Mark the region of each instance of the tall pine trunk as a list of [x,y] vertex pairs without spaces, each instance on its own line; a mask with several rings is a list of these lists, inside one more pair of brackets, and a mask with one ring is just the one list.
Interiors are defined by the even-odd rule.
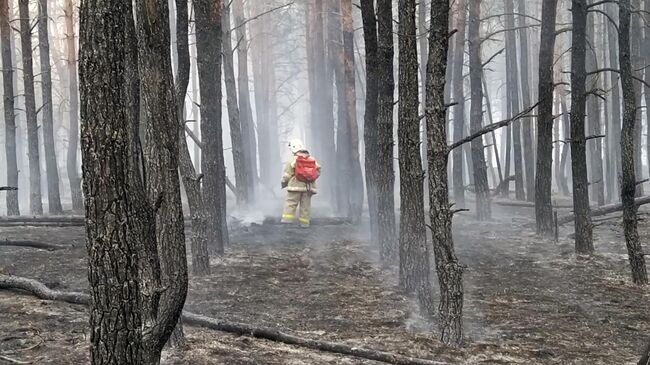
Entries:
[[[453,73],[453,99],[458,104],[454,107],[453,118],[453,136],[455,141],[460,140],[463,136],[463,126],[465,122],[465,102],[463,73],[465,52],[465,35],[467,11],[467,0],[459,0],[457,3],[457,13],[456,28],[457,32],[454,36],[454,42],[452,62],[452,69],[449,73]],[[452,173],[453,193],[454,201],[457,207],[464,208],[465,204],[465,188],[463,176],[463,152],[462,148],[456,148],[452,153]]]
[[66,34],[67,60],[69,83],[70,108],[69,113],[69,125],[68,145],[66,165],[71,194],[73,211],[77,212],[83,210],[83,197],[81,191],[81,180],[78,173],[78,164],[77,160],[79,135],[79,122],[78,118],[79,111],[78,88],[77,61],[77,57],[75,41],[74,18],[74,0],[66,0],[65,10]]
[[42,102],[42,121],[47,183],[48,195],[48,209],[50,214],[63,214],[63,209],[61,203],[59,187],[59,178],[54,137],[53,114],[52,87],[48,24],[49,22],[47,0],[39,0],[39,15],[38,27],[39,51],[41,72]]
[[[529,83],[531,76],[529,69],[529,56],[528,35],[526,11],[526,0],[519,0],[519,14],[517,18],[519,30],[520,50],[520,73],[522,102],[523,108],[528,108],[532,105],[531,90]],[[525,169],[525,175],[526,197],[529,202],[533,202],[535,198],[535,158],[533,150],[534,147],[532,135],[532,118],[523,118],[521,122],[521,127],[523,147],[523,153]]]
[[648,279],[644,256],[637,228],[637,208],[634,202],[636,186],[634,138],[637,108],[634,86],[632,66],[630,56],[630,28],[631,8],[630,0],[620,0],[619,5],[619,61],[621,69],[621,81],[623,93],[623,125],[621,137],[622,164],[621,199],[623,206],[623,224],[628,254],[634,283],[639,284],[648,284]]
[[[589,168],[590,176],[590,185],[591,191],[590,195],[600,207],[605,204],[602,147],[602,138],[595,138],[587,142],[588,146],[590,166]],[[587,135],[596,136],[602,134],[601,127],[601,112],[599,102],[599,98],[593,94],[589,94],[586,101],[587,107],[587,120],[588,130]],[[590,49],[586,54],[586,67],[589,72],[598,69],[598,62],[596,53],[596,49]],[[587,35],[588,39],[591,44],[596,44],[596,33],[594,15],[588,16],[587,23]],[[602,88],[600,77],[596,75],[587,78],[587,84],[589,89],[593,89]],[[592,90],[586,90],[588,94]]]
[[426,238],[424,207],[424,184],[420,152],[419,103],[417,45],[416,23],[415,19],[416,9],[415,0],[400,0],[399,5],[399,117],[398,135],[400,180],[400,200],[399,263],[400,285],[408,291],[417,293],[421,310],[427,313],[434,313],[430,276],[429,250]]
[[[5,129],[5,149],[7,165],[7,185],[13,187],[18,187],[18,170],[16,150],[16,124],[14,98],[14,73],[12,55],[11,32],[9,14],[10,0],[4,0],[0,2],[0,41],[2,49],[3,102]],[[12,216],[20,215],[18,195],[18,190],[6,191],[7,215]]]
[[196,22],[197,42],[197,60],[199,76],[201,115],[202,154],[203,190],[204,201],[208,211],[208,230],[207,235],[211,250],[217,254],[223,254],[224,247],[228,245],[228,232],[226,224],[225,200],[226,196],[225,166],[223,152],[221,117],[221,101],[222,97],[221,82],[221,55],[222,47],[221,10],[222,4],[221,0],[194,0]]
[[429,53],[426,86],[427,91],[426,108],[429,170],[429,185],[430,223],[436,267],[440,289],[440,302],[438,307],[440,338],[446,344],[460,345],[463,337],[462,326],[463,292],[463,268],[456,258],[452,234],[452,212],[450,212],[447,170],[449,149],[447,145],[446,128],[447,120],[444,93],[447,68],[447,56],[449,45],[449,0],[433,0],[431,6],[431,24],[429,36]]
[[[542,4],[542,23],[539,59],[539,84],[538,89],[539,101],[537,125],[537,162],[535,186],[535,206],[537,234],[550,238],[554,233],[554,226],[552,202],[551,198],[552,188],[553,134],[553,103],[554,81],[553,76],[557,5],[557,0],[544,0]],[[556,143],[556,152],[559,147],[559,142]],[[559,173],[555,178],[560,179]],[[556,160],[556,164],[560,162]]]
[[[642,73],[645,68],[645,63],[642,57],[642,53],[641,49],[642,45],[643,31],[642,20],[640,16],[633,16],[631,19],[631,59],[633,75],[638,78],[644,77]],[[636,113],[634,140],[635,154],[635,167],[637,180],[642,180],[644,175],[642,153],[642,113]],[[633,83],[637,107],[642,104],[643,94],[643,85],[638,82]],[[644,184],[637,184],[636,189],[636,196],[644,196]],[[640,9],[641,0],[631,0],[631,5],[633,9]]]
[[[610,72],[610,86],[612,90],[611,99],[611,109],[610,132],[607,137],[611,140],[609,144],[613,149],[613,151],[609,151],[608,155],[612,166],[612,174],[609,176],[612,182],[613,190],[619,192],[619,176],[621,176],[621,149],[613,147],[620,145],[621,133],[621,92],[619,79],[620,75],[614,72]],[[605,21],[606,25],[606,31],[608,40],[609,66],[614,69],[619,69],[617,49],[617,26],[609,21]],[[615,20],[617,4],[606,4],[607,14]]]
[[43,213],[41,190],[41,178],[39,150],[39,142],[35,98],[32,43],[31,38],[31,29],[29,9],[29,0],[19,0],[20,26],[21,50],[22,56],[26,122],[27,126],[29,167],[30,175],[30,213],[33,215],[42,215]]
[[587,0],[572,0],[572,17],[573,21],[572,42],[571,65],[571,148],[573,187],[573,202],[575,217],[575,249],[578,254],[590,254],[594,251],[592,232],[593,228],[590,215],[586,154],[585,123],[586,77],[586,40]]

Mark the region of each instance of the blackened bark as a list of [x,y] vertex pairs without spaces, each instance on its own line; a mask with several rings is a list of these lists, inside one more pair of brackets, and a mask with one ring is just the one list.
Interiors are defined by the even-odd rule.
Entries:
[[244,4],[243,0],[233,0],[233,15],[236,28],[235,33],[238,44],[237,51],[238,73],[238,96],[242,138],[244,151],[243,154],[245,161],[245,165],[249,168],[248,172],[249,180],[248,193],[249,201],[254,201],[255,193],[255,187],[257,184],[258,171],[257,170],[257,144],[255,134],[255,129],[250,98],[248,62],[248,39],[246,30]]
[[[526,11],[526,0],[519,0],[519,12],[517,26],[519,27],[520,55],[519,61],[520,66],[521,92],[523,108],[528,108],[531,104],[531,88],[529,84],[531,77],[529,70],[529,56],[528,35]],[[528,201],[533,203],[535,196],[535,157],[533,151],[534,146],[532,136],[532,118],[523,118],[521,121],[521,127],[523,147],[523,153],[525,169],[525,176],[526,196]]]
[[[465,43],[467,8],[467,0],[459,0],[457,3],[457,13],[456,28],[457,32],[454,36],[454,42],[452,62],[452,70],[448,73],[453,73],[453,100],[458,103],[454,108],[453,117],[453,136],[455,141],[460,140],[463,136],[463,125],[465,121],[465,101],[463,71],[465,52]],[[453,194],[455,205],[459,208],[464,208],[465,204],[465,189],[463,177],[463,153],[462,149],[455,149],[452,153],[452,172]]]
[[221,84],[221,41],[222,37],[221,28],[221,0],[195,0],[194,5],[196,17],[197,59],[201,100],[201,117],[202,155],[203,189],[204,201],[208,211],[208,230],[207,235],[211,250],[217,254],[223,254],[224,247],[228,245],[228,233],[226,223],[225,201],[226,195],[225,168],[223,150],[221,120],[221,101],[222,97]]
[[[570,160],[570,153],[569,153],[571,144],[567,140],[563,145],[561,158],[560,163],[561,178],[560,181],[562,194],[565,196],[570,196],[570,190],[568,186],[567,169],[567,164]],[[566,104],[566,98],[564,91],[560,91],[559,95],[562,117],[561,116],[565,140],[566,139],[570,139],[571,132],[570,131],[570,123],[571,125],[570,116],[570,112]]]
[[421,310],[426,313],[434,313],[430,276],[429,250],[426,238],[424,207],[424,177],[420,156],[419,103],[417,45],[417,36],[415,16],[416,10],[415,0],[399,0],[399,117],[398,136],[400,179],[400,202],[399,261],[400,285],[409,292],[417,292]]
[[81,211],[83,208],[83,197],[81,191],[81,180],[78,173],[78,167],[77,156],[79,147],[78,143],[79,139],[79,122],[78,118],[79,111],[78,88],[77,61],[77,55],[75,41],[74,18],[74,0],[66,0],[64,14],[65,14],[66,30],[67,64],[68,70],[70,103],[69,118],[69,125],[68,145],[66,165],[71,194],[73,211]]
[[139,300],[141,294],[139,264],[139,252],[144,248],[155,249],[155,235],[151,212],[147,206],[144,187],[139,179],[136,162],[132,155],[135,151],[134,119],[138,105],[134,105],[133,81],[127,78],[135,76],[132,71],[138,66],[130,60],[128,38],[134,37],[133,29],[127,29],[126,23],[132,15],[130,2],[103,2],[90,0],[82,2],[80,14],[80,77],[83,177],[83,187],[85,195],[87,248],[89,253],[89,279],[91,299],[90,323],[91,364],[143,363],[146,349],[142,337],[143,317]]
[[[543,0],[542,5],[542,25],[540,42],[539,65],[539,83],[538,90],[539,100],[537,126],[537,163],[535,185],[535,206],[537,234],[547,237],[554,236],[554,225],[551,195],[552,191],[553,133],[553,101],[554,81],[553,77],[557,5],[557,0]],[[556,149],[560,147],[557,141]],[[559,174],[556,178],[560,179]]]
[[351,180],[348,185],[350,190],[348,216],[355,220],[360,218],[362,213],[364,196],[363,191],[363,176],[361,168],[359,148],[359,128],[357,120],[356,95],[355,65],[354,52],[354,32],[351,0],[341,0],[341,15],[343,35],[343,60],[345,87],[346,120],[349,149],[348,147],[349,171]]
[[621,71],[621,82],[623,93],[623,125],[621,137],[622,164],[621,199],[623,206],[623,224],[628,254],[634,283],[639,284],[648,284],[648,279],[643,251],[639,238],[637,227],[637,208],[634,202],[636,186],[634,139],[636,116],[636,101],[631,60],[630,31],[631,7],[630,0],[620,0],[619,5],[619,60]]
[[43,137],[46,167],[46,172],[48,195],[48,210],[50,214],[63,214],[63,209],[61,203],[59,187],[59,179],[54,138],[52,91],[52,84],[50,58],[49,38],[48,25],[49,24],[47,0],[39,0],[38,29],[40,65],[41,69],[42,107],[42,117]]
[[43,213],[41,190],[41,178],[39,150],[37,117],[36,113],[32,47],[31,34],[31,29],[28,0],[19,0],[20,28],[21,47],[24,85],[26,122],[27,126],[29,167],[30,173],[30,213],[33,215],[42,215]]
[[[506,32],[506,71],[507,97],[510,109],[509,118],[518,114],[521,109],[519,94],[519,86],[520,88],[517,56],[516,35],[514,30],[510,30]],[[515,195],[517,200],[525,200],[524,177],[524,171],[522,155],[521,136],[521,128],[519,123],[515,123],[510,129],[511,138],[513,150],[513,155],[515,182]],[[505,0],[505,25],[506,29],[515,29],[513,0]]]
[[[610,86],[612,90],[611,99],[611,112],[610,129],[611,133],[607,134],[610,139],[609,146],[616,146],[620,144],[621,132],[621,92],[619,79],[620,75],[614,72],[610,72]],[[608,40],[609,66],[614,69],[619,69],[617,49],[617,27],[609,21],[605,21]],[[621,148],[613,148],[608,153],[612,167],[612,173],[609,177],[611,178],[614,191],[618,191],[619,181],[618,177],[621,176]],[[614,4],[606,5],[608,15],[615,20],[617,6]]]
[[[14,84],[13,77],[14,71],[13,67],[11,37],[11,29],[9,21],[9,0],[4,0],[0,2],[0,39],[2,51],[3,101],[5,129],[5,148],[7,167],[7,185],[13,187],[18,187],[18,173],[16,149],[16,123],[14,103]],[[11,190],[6,192],[7,215],[12,216],[16,216],[20,215],[19,203],[17,190]]]
[[138,44],[138,66],[141,85],[141,122],[145,130],[145,143],[143,147],[145,160],[147,194],[150,206],[154,208],[157,245],[160,263],[160,285],[165,289],[161,291],[159,301],[155,311],[155,323],[151,335],[145,334],[146,344],[152,353],[150,357],[159,361],[160,353],[175,327],[180,317],[187,293],[188,281],[184,225],[178,169],[179,144],[178,139],[181,127],[178,123],[178,113],[173,82],[170,48],[170,32],[168,3],[164,1],[147,0],[138,2],[136,6]]
[[[468,31],[470,67],[471,109],[470,114],[470,134],[476,133],[482,128],[483,112],[483,91],[481,77],[482,73],[481,52],[480,25],[480,12],[481,0],[470,0],[469,9],[469,27]],[[485,151],[482,136],[471,141],[472,161],[476,199],[476,212],[478,220],[489,220],[491,217],[490,194],[487,173],[487,167],[485,159]]]
[[[602,138],[595,138],[588,142],[589,159],[590,165],[589,169],[590,177],[590,195],[600,207],[605,204],[603,173]],[[599,102],[599,98],[593,94],[589,94],[586,101],[587,107],[587,122],[588,130],[587,135],[601,135],[601,112]],[[596,50],[590,47],[586,54],[586,69],[590,71],[595,70],[599,68],[596,52]],[[592,45],[596,45],[596,32],[595,28],[594,15],[588,16],[587,23],[587,38]],[[593,89],[602,89],[601,80],[596,74],[587,78],[586,85],[587,83],[588,93]],[[590,0],[590,3],[594,1]]]
[[426,87],[427,91],[426,108],[429,172],[429,181],[430,193],[429,197],[431,229],[434,252],[441,296],[438,309],[439,315],[440,338],[444,343],[458,345],[462,342],[463,283],[462,279],[463,267],[456,258],[452,235],[452,213],[449,206],[447,174],[448,152],[446,137],[446,110],[444,96],[447,56],[449,44],[449,0],[433,0],[431,6],[431,26],[429,36],[429,52]]
[[377,173],[377,136],[378,100],[378,66],[377,22],[374,7],[374,0],[361,0],[361,9],[363,25],[363,33],[365,44],[366,82],[366,91],[364,125],[364,155],[366,186],[370,219],[370,224],[371,242],[377,246],[380,245],[380,238],[378,233],[379,227],[377,219],[377,191],[376,187]]
[[245,207],[250,203],[248,194],[251,189],[251,184],[249,176],[250,169],[246,164],[245,152],[240,115],[239,104],[237,98],[237,90],[234,69],[233,47],[231,38],[230,5],[225,3],[222,9],[223,52],[223,65],[230,131],[235,178],[237,205]]
[[587,0],[572,0],[572,17],[573,21],[571,67],[571,150],[573,185],[573,201],[575,216],[575,251],[580,254],[589,254],[593,253],[592,225],[590,215],[586,155],[585,123],[586,79],[585,59],[586,55],[586,36]]
[[176,81],[176,100],[178,108],[179,138],[179,167],[188,202],[192,224],[191,250],[193,275],[206,275],[210,273],[207,235],[207,212],[203,200],[200,181],[193,165],[184,129],[185,121],[184,115],[185,99],[189,82],[191,63],[189,49],[188,4],[186,0],[176,0],[176,24],[178,65]]
[[384,263],[396,263],[398,258],[394,202],[394,149],[393,126],[394,92],[395,85],[393,72],[394,50],[392,4],[392,0],[377,0],[378,46],[378,97],[377,144],[376,148],[377,162],[375,168],[377,172],[376,188],[377,192],[377,208],[381,254]]

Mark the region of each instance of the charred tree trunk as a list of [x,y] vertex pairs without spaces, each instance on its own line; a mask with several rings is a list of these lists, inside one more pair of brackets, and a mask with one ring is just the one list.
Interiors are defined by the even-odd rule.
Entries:
[[245,150],[242,132],[242,128],[239,105],[237,98],[237,90],[234,69],[234,63],[232,42],[231,38],[230,5],[224,3],[222,11],[223,49],[222,53],[223,57],[223,65],[230,131],[235,178],[237,204],[245,208],[250,202],[248,194],[251,189],[251,184],[249,176],[250,167],[246,166]]
[[[607,137],[611,140],[609,144],[611,147],[620,145],[621,133],[621,92],[619,79],[620,75],[614,72],[610,72],[610,86],[612,90],[611,99],[611,109],[610,132]],[[614,69],[619,69],[617,50],[617,27],[609,21],[605,21],[608,40],[609,66]],[[613,150],[608,152],[610,163],[613,166],[611,175],[609,176],[612,182],[614,191],[619,192],[619,176],[621,176],[621,148],[613,148]],[[615,12],[616,4],[606,5],[608,10],[607,14],[615,20]]]
[[207,212],[204,204],[200,180],[193,165],[185,133],[184,102],[189,82],[191,65],[188,32],[189,34],[188,4],[186,0],[176,0],[176,18],[178,67],[175,87],[179,129],[179,167],[188,202],[192,224],[191,250],[193,274],[199,276],[210,274],[207,233]]
[[440,337],[444,343],[458,345],[462,342],[463,268],[456,258],[452,235],[452,213],[449,207],[447,169],[449,151],[446,140],[446,111],[444,95],[447,55],[449,43],[449,0],[433,0],[431,6],[431,26],[429,36],[429,52],[426,87],[428,97],[426,101],[427,136],[428,140],[429,180],[430,193],[429,197],[431,229],[436,267],[440,289],[439,319]]
[[28,139],[28,150],[30,177],[30,213],[33,215],[43,215],[41,191],[41,180],[38,133],[37,117],[36,113],[32,46],[30,17],[28,0],[19,0],[20,26],[21,50],[22,55],[25,102],[25,109]]
[[[631,20],[631,59],[633,75],[638,78],[642,78],[642,73],[645,68],[645,62],[642,57],[642,40],[643,30],[642,21],[640,16],[635,15]],[[641,113],[636,113],[636,117],[634,137],[636,179],[642,180],[644,175],[642,153],[642,117]],[[639,106],[642,104],[643,96],[643,88],[640,82],[633,83],[636,100],[636,105]],[[636,189],[636,196],[640,197],[644,195],[644,188],[643,184],[637,184]],[[631,0],[631,7],[636,11],[640,9],[641,0]]]
[[[14,101],[14,73],[12,55],[11,32],[9,13],[9,0],[0,1],[0,41],[2,50],[3,100],[5,131],[5,147],[7,166],[7,186],[18,187],[18,170],[16,150],[16,123]],[[20,215],[19,203],[17,190],[6,191],[7,216],[16,216]]]
[[69,109],[69,128],[67,158],[66,165],[71,194],[73,211],[77,212],[83,210],[83,197],[81,191],[81,180],[78,173],[78,164],[77,160],[79,133],[79,122],[78,117],[79,111],[78,88],[77,61],[77,55],[75,41],[74,18],[74,4],[73,0],[66,0],[65,10],[66,32],[66,42],[68,58],[67,61],[69,81],[70,111]]
[[[644,0],[644,12],[643,17],[644,35],[642,51],[643,61],[644,68],[650,60],[650,31],[648,27],[646,15],[649,10],[650,12],[650,0]],[[644,91],[644,95],[646,110],[645,108],[646,126],[647,130],[650,130],[650,89],[648,86],[641,86]],[[650,84],[650,72],[646,67],[644,70],[644,79],[646,84]],[[650,152],[650,133],[646,132],[646,147]],[[650,170],[650,153],[646,153],[646,162],[648,165],[648,169]],[[640,9],[639,5],[636,9]],[[650,178],[650,171],[648,176]],[[641,15],[635,15],[638,17]]]
[[429,279],[430,275],[429,250],[426,238],[424,207],[424,193],[423,174],[420,154],[419,105],[417,45],[417,34],[415,17],[416,11],[415,0],[400,0],[399,5],[399,128],[398,132],[400,183],[400,208],[399,251],[400,285],[408,291],[418,293],[421,312],[434,314],[433,295]]
[[359,128],[357,120],[356,95],[355,69],[354,48],[354,32],[351,0],[341,0],[341,15],[343,34],[343,61],[345,81],[345,103],[347,132],[349,140],[348,157],[349,161],[348,165],[350,174],[349,195],[349,207],[348,216],[355,220],[361,218],[364,197],[363,186],[363,176],[361,168],[359,148]]
[[[516,39],[516,35],[514,30],[510,30],[506,32],[506,78],[508,101],[510,109],[509,117],[517,115],[521,109],[519,94],[519,90],[518,69]],[[515,195],[517,200],[525,200],[524,177],[524,169],[522,156],[521,135],[521,127],[519,123],[514,123],[510,129],[511,133],[513,152],[514,171],[515,179]],[[505,28],[510,29],[515,29],[513,0],[505,0],[505,9],[506,13]]]
[[54,136],[53,116],[52,87],[50,56],[48,24],[49,24],[48,9],[48,0],[39,0],[38,13],[39,18],[38,25],[39,51],[42,83],[42,121],[47,183],[48,193],[48,210],[50,214],[63,214],[63,209],[61,203],[59,185],[59,178],[56,155]]
[[[603,173],[602,138],[595,138],[588,142],[589,146],[590,167],[589,171],[591,176],[590,181],[591,195],[600,207],[605,204]],[[588,94],[586,102],[587,106],[587,115],[588,135],[592,135],[596,136],[602,134],[601,125],[601,112],[598,97],[592,94]],[[590,47],[586,54],[586,67],[588,71],[596,70],[599,67],[595,48]],[[596,45],[596,35],[594,15],[590,15],[587,20],[587,38],[592,45]],[[598,76],[595,75],[587,78],[587,93],[602,87]]]
[[592,232],[593,227],[591,222],[589,201],[586,154],[585,122],[586,80],[586,34],[587,12],[587,0],[572,0],[571,8],[573,21],[572,34],[571,75],[571,148],[573,184],[573,201],[575,216],[575,249],[578,254],[590,254],[594,251]]
[[561,119],[563,127],[564,134],[564,138],[567,139],[563,145],[561,158],[560,163],[561,178],[560,181],[562,194],[565,196],[570,196],[570,190],[568,185],[567,170],[567,162],[570,161],[570,141],[571,136],[570,127],[570,112],[566,104],[566,98],[563,91],[559,91],[559,96],[562,115]]
[[[519,0],[519,11],[518,20],[520,47],[520,53],[521,91],[523,108],[527,108],[532,105],[531,90],[529,83],[531,76],[529,69],[529,58],[528,54],[529,50],[526,10],[526,0]],[[525,175],[526,197],[529,202],[534,202],[536,192],[535,169],[535,156],[533,150],[534,147],[532,135],[532,118],[523,118],[521,122],[521,127],[523,146],[523,151],[525,170]]]
[[237,84],[238,82],[238,96],[241,125],[241,131],[243,144],[245,164],[248,168],[249,186],[248,196],[250,202],[254,201],[255,191],[258,176],[257,167],[257,144],[255,134],[255,129],[250,98],[248,62],[248,40],[245,21],[244,0],[233,0],[233,13],[235,25],[235,34],[238,41],[237,51],[238,71]]
[[203,195],[208,214],[207,236],[210,248],[215,254],[223,255],[224,247],[228,245],[228,233],[226,223],[225,201],[226,195],[225,168],[223,150],[221,120],[221,55],[222,47],[221,10],[222,4],[221,0],[194,0],[196,18],[197,56],[201,102],[202,168],[203,176]]
[[[463,136],[463,126],[465,119],[465,102],[463,74],[465,51],[465,43],[467,8],[467,0],[458,0],[457,5],[457,12],[456,28],[457,32],[454,36],[454,40],[452,68],[449,72],[453,74],[453,100],[458,103],[454,108],[453,119],[453,136],[455,141],[460,140]],[[465,198],[464,194],[465,190],[463,175],[463,150],[459,148],[452,151],[452,171],[453,193],[455,205],[460,208],[465,208]]]
[[621,199],[623,206],[623,225],[633,281],[637,284],[648,284],[648,279],[643,251],[639,238],[637,227],[637,208],[634,201],[636,186],[634,140],[636,116],[636,98],[634,94],[633,76],[630,55],[631,48],[630,43],[630,30],[631,8],[630,0],[620,0],[619,5],[619,61],[621,69],[621,81],[623,93],[623,125],[621,137],[622,164]]
[[557,0],[544,0],[542,4],[542,23],[539,59],[539,84],[538,89],[539,101],[537,125],[537,160],[535,192],[535,206],[537,234],[547,237],[553,236],[554,230],[553,210],[551,196],[552,191],[553,131],[553,99],[554,81],[553,77],[557,5]]
[[377,0],[378,46],[378,108],[377,131],[377,164],[375,168],[377,172],[376,188],[377,192],[377,207],[381,255],[385,263],[395,263],[398,258],[398,253],[395,234],[394,183],[394,150],[393,125],[394,91],[395,84],[393,71],[394,51],[392,5],[392,0]]

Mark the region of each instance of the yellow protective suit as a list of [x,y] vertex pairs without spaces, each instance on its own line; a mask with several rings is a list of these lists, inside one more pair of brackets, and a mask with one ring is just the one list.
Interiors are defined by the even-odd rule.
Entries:
[[[306,151],[299,151],[287,164],[284,171],[281,182],[283,188],[287,188],[288,191],[281,222],[284,223],[294,223],[296,219],[296,210],[300,207],[298,220],[301,226],[306,227],[310,226],[311,197],[317,193],[315,183],[307,183],[297,180],[295,176],[295,170],[296,156],[300,155],[308,157],[309,153]],[[321,166],[317,163],[318,172],[320,177],[321,170]]]

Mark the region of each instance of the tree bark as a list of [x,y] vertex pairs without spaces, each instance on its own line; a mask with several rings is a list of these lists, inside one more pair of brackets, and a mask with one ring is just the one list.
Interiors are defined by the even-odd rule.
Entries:
[[400,184],[400,196],[399,263],[400,285],[409,292],[417,292],[421,311],[433,315],[433,295],[430,280],[430,254],[426,238],[424,207],[424,193],[423,174],[420,154],[419,105],[417,45],[416,14],[416,0],[399,0],[399,124],[398,129]]
[[[645,62],[642,57],[642,52],[641,50],[644,27],[642,25],[641,17],[635,15],[631,20],[631,30],[630,34],[631,40],[631,59],[633,75],[638,78],[642,78],[642,73],[645,68]],[[635,170],[636,178],[641,180],[644,174],[643,170],[642,147],[642,117],[641,113],[636,113],[635,130],[634,134],[635,162]],[[637,106],[642,105],[643,93],[643,89],[642,84],[638,82],[633,83]],[[636,197],[644,196],[644,189],[643,184],[636,184]],[[630,0],[631,7],[636,11],[641,8],[641,0]]]
[[75,41],[74,16],[74,0],[66,0],[64,14],[65,16],[66,28],[67,65],[68,69],[70,106],[69,115],[69,124],[68,145],[66,166],[72,201],[72,207],[73,211],[78,212],[83,210],[83,197],[81,191],[81,181],[78,171],[78,164],[77,160],[79,135],[79,122],[78,118],[79,110],[78,90],[77,59],[77,55]]
[[[470,134],[476,133],[482,128],[483,114],[483,91],[481,77],[482,73],[481,52],[480,25],[480,12],[481,0],[470,0],[469,13],[469,27],[468,31],[470,68],[471,99],[470,124]],[[485,157],[485,150],[482,137],[474,139],[471,143],[472,157],[472,161],[476,199],[476,212],[478,220],[489,220],[491,217],[490,194]]]
[[547,237],[553,236],[555,231],[551,195],[552,191],[553,131],[553,101],[554,81],[553,77],[557,5],[557,0],[543,0],[542,5],[542,23],[539,59],[539,84],[538,89],[539,101],[537,125],[537,162],[535,186],[535,206],[537,234]]
[[[620,145],[621,131],[621,92],[619,78],[619,73],[610,72],[610,86],[612,90],[611,99],[611,107],[612,113],[610,123],[610,130],[612,132],[607,135],[610,140],[609,146],[615,146]],[[616,26],[609,21],[605,21],[608,40],[609,66],[614,69],[619,69],[617,49],[618,49],[617,41],[618,41]],[[613,151],[609,151],[608,155],[610,159],[610,164],[613,165],[611,178],[613,185],[613,190],[619,193],[619,181],[618,177],[621,176],[622,171],[620,166],[622,157],[620,148],[613,148]],[[614,9],[618,8],[616,4],[606,5],[608,15],[615,20],[617,13]]]
[[634,139],[637,106],[634,91],[632,66],[630,56],[630,30],[631,8],[630,0],[620,0],[619,5],[619,60],[621,71],[621,81],[623,93],[623,125],[621,137],[622,164],[621,197],[623,208],[623,224],[628,254],[634,283],[642,285],[648,283],[648,278],[643,251],[639,238],[637,227],[637,207],[634,200],[636,187]]
[[225,176],[221,121],[221,53],[222,49],[221,8],[222,4],[221,0],[194,0],[196,18],[197,56],[201,102],[202,164],[203,180],[203,195],[208,214],[207,236],[212,252],[221,255],[228,244],[228,233],[226,222],[225,201],[226,197]]
[[[590,176],[591,197],[597,202],[599,206],[604,205],[605,202],[603,174],[602,138],[596,138],[588,142],[589,146]],[[586,101],[587,105],[587,113],[588,135],[601,135],[601,112],[599,104],[599,98],[593,94],[589,94]],[[598,62],[595,48],[590,48],[586,55],[586,68],[590,71],[598,69]],[[596,45],[596,33],[594,16],[593,14],[587,18],[587,37],[592,45]],[[587,84],[590,89],[602,88],[601,81],[597,75],[587,77]],[[592,90],[586,90],[587,94]],[[593,0],[588,1],[593,4]]]
[[[560,163],[560,170],[562,175],[560,181],[562,194],[565,196],[570,196],[570,190],[568,186],[567,169],[567,162],[570,161],[570,141],[566,141],[563,145],[561,158]],[[570,111],[566,104],[566,98],[563,90],[558,93],[559,95],[562,117],[561,117],[565,139],[570,139],[571,134],[570,129]]]
[[236,39],[238,39],[237,53],[238,69],[238,95],[242,137],[243,143],[245,163],[249,169],[248,174],[250,181],[249,189],[248,193],[249,201],[253,202],[255,195],[255,187],[257,184],[258,173],[257,166],[257,141],[255,135],[255,128],[250,98],[248,63],[248,47],[247,26],[245,22],[244,0],[233,0],[233,13],[236,30],[235,31]]
[[59,178],[54,137],[53,115],[52,86],[48,24],[49,22],[47,0],[39,0],[39,12],[38,31],[42,89],[42,121],[47,183],[48,193],[48,210],[50,214],[63,214],[63,209],[61,203],[59,187]]
[[[531,92],[531,88],[529,84],[531,77],[529,70],[529,54],[528,35],[526,9],[526,0],[519,0],[519,12],[517,26],[519,27],[520,53],[521,92],[523,108],[527,108],[532,104]],[[525,175],[526,197],[529,202],[534,202],[536,192],[535,167],[535,156],[533,150],[534,147],[532,135],[532,118],[524,118],[521,122],[521,127],[523,146],[523,153],[525,169]]]
[[[458,0],[457,5],[457,13],[456,28],[457,32],[454,36],[453,56],[452,67],[450,71],[453,75],[453,100],[458,103],[454,108],[453,117],[453,134],[454,140],[460,140],[463,136],[463,126],[465,119],[465,106],[464,83],[463,73],[465,52],[465,43],[467,8],[467,0]],[[457,149],[452,152],[452,171],[453,193],[455,205],[460,208],[465,208],[465,186],[463,176],[463,154],[462,149]]]
[[23,69],[24,92],[25,98],[25,109],[28,140],[28,152],[30,176],[30,213],[33,215],[42,215],[43,213],[41,190],[41,179],[39,150],[37,117],[36,113],[32,47],[30,17],[28,0],[19,0],[20,26],[21,49]]
[[463,268],[456,257],[452,237],[452,213],[449,206],[447,170],[448,154],[446,131],[446,111],[444,95],[447,55],[449,44],[449,0],[433,0],[431,6],[431,24],[429,36],[429,55],[427,67],[427,91],[426,108],[429,172],[429,181],[430,193],[429,197],[431,229],[436,267],[440,289],[439,320],[440,338],[446,344],[460,345],[463,337],[462,330],[463,284],[462,278]]
[[193,274],[199,276],[210,274],[207,233],[207,211],[204,204],[200,180],[193,165],[185,133],[184,102],[189,82],[191,65],[189,49],[189,34],[188,4],[186,0],[176,0],[176,23],[178,66],[175,89],[178,109],[179,139],[179,167],[188,202],[192,224],[191,250]]
[[396,237],[394,198],[394,152],[393,124],[394,90],[395,86],[393,70],[394,48],[392,6],[392,0],[377,0],[378,75],[378,102],[377,135],[377,163],[374,167],[377,171],[376,187],[377,191],[377,208],[381,254],[384,263],[396,263],[398,258],[398,251]]
[[[427,11],[428,13],[427,1],[423,0],[418,3],[417,16],[418,17],[417,32],[419,40],[420,62],[419,68],[420,72],[421,112],[423,116],[425,112],[426,88],[426,68],[428,56],[428,39],[425,35],[428,33],[427,18]],[[421,124],[421,156],[423,169],[426,177],[426,174],[428,170],[427,151],[426,119],[422,117]],[[425,177],[424,185],[425,183],[424,191],[426,196],[428,194],[428,182]],[[451,71],[447,77],[451,76]]]
[[246,207],[250,204],[250,199],[248,194],[251,189],[251,184],[249,174],[250,168],[246,166],[247,160],[245,156],[245,151],[239,105],[237,98],[237,90],[234,69],[233,47],[231,38],[230,5],[225,3],[222,8],[223,56],[223,66],[230,131],[235,178],[237,204],[242,207]]
[[[5,0],[0,3],[0,40],[2,51],[3,102],[5,129],[5,148],[7,167],[7,185],[14,187],[19,187],[18,176],[18,170],[16,150],[16,124],[14,98],[14,73],[12,56],[11,29],[9,16],[10,0]],[[6,194],[7,215],[12,216],[16,216],[20,215],[19,203],[17,190],[8,190]]]
[[580,254],[590,254],[594,252],[592,232],[593,227],[591,222],[589,200],[586,155],[585,123],[586,77],[586,36],[587,0],[572,0],[572,17],[573,21],[572,42],[571,67],[571,148],[573,187],[573,198],[575,217],[575,251]]
[[[506,41],[506,78],[508,101],[510,112],[509,117],[517,115],[521,109],[519,94],[519,90],[520,84],[518,78],[518,69],[516,39],[516,35],[514,30],[508,30],[505,35]],[[512,143],[515,181],[515,195],[517,200],[525,200],[524,177],[524,169],[522,156],[521,135],[521,128],[519,124],[516,124],[511,127],[509,132]],[[506,10],[505,25],[506,29],[515,29],[513,0],[505,0],[505,12]]]

